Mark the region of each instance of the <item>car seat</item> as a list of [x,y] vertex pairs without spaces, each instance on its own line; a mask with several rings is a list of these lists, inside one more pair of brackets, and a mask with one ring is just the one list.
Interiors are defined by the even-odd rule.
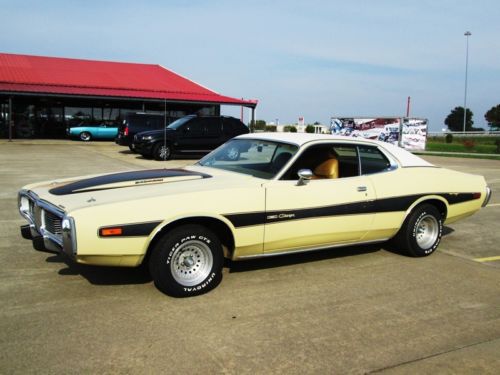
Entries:
[[339,164],[337,158],[331,158],[324,161],[314,168],[313,173],[314,174],[313,179],[334,179],[339,177]]

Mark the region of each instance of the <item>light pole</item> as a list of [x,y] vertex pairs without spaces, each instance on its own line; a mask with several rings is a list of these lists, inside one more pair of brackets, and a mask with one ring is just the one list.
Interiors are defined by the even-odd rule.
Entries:
[[464,34],[465,37],[466,35],[466,55],[465,76],[465,80],[464,101],[464,106],[463,127],[463,131],[465,134],[466,128],[466,121],[467,101],[467,89],[468,69],[468,49],[469,45],[468,40],[470,35],[471,37],[471,32],[467,30]]

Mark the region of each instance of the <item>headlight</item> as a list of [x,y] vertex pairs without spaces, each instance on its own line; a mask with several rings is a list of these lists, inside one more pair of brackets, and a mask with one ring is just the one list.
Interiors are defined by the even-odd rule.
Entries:
[[141,139],[144,140],[151,140],[153,137],[150,135],[146,135],[148,136],[142,136]]

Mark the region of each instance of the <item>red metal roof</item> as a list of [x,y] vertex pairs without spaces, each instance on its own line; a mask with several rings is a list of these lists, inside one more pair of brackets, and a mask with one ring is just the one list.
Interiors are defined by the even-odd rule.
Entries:
[[175,101],[202,102],[228,104],[236,104],[253,107],[257,105],[257,100],[242,100],[221,95],[177,74],[158,65],[73,59],[0,53],[0,91],[94,96],[157,99]]

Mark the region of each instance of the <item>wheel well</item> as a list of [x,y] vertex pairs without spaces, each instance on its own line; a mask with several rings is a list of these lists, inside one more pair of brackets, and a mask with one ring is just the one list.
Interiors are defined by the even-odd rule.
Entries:
[[429,199],[419,203],[417,206],[419,206],[423,204],[430,204],[437,208],[437,209],[441,214],[443,221],[446,219],[447,215],[447,208],[446,204],[442,201],[438,199]]
[[191,217],[178,220],[168,224],[157,233],[149,244],[143,263],[147,261],[153,248],[163,235],[177,227],[188,224],[194,224],[203,226],[209,229],[217,235],[222,244],[227,250],[224,255],[226,256],[230,256],[234,249],[234,237],[230,228],[223,222],[217,219],[209,217]]

